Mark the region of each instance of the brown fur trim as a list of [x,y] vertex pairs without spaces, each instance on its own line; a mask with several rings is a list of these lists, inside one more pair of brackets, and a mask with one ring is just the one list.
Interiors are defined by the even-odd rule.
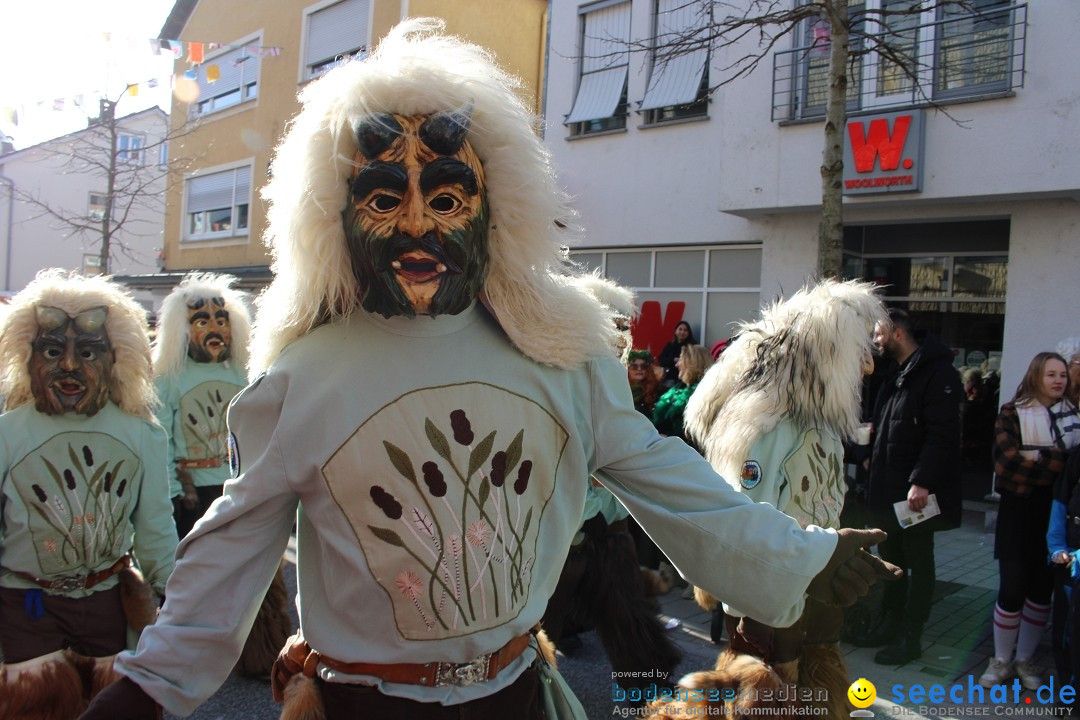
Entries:
[[326,716],[320,688],[315,679],[306,677],[302,673],[298,673],[290,679],[284,690],[284,696],[283,707],[280,720],[325,720]]
[[674,579],[667,570],[655,570],[643,566],[640,568],[646,597],[652,597],[665,595],[671,590],[674,584]]
[[152,589],[140,571],[133,567],[128,567],[118,573],[122,607],[129,626],[139,634],[146,626],[151,625],[156,621],[158,609]]
[[0,667],[0,720],[72,720],[82,713],[87,706],[82,677],[78,669],[71,664],[63,652],[57,652],[29,661]]
[[850,717],[850,713],[853,709],[848,700],[847,692],[851,683],[845,661],[838,643],[804,644],[799,671],[799,686],[804,688],[823,689],[827,691],[829,700],[825,703],[817,703],[827,708],[827,717],[833,720]]
[[[787,684],[770,666],[758,658],[725,650],[719,657],[714,670],[692,673],[682,678],[678,685],[683,695],[670,700],[651,701],[647,706],[646,717],[674,720],[689,717],[722,717],[731,718],[752,716],[769,716],[772,710],[777,717],[783,707],[800,705],[798,699],[782,700],[775,698]],[[686,696],[689,690],[703,690],[701,699],[692,699]],[[722,691],[735,691],[735,699],[725,701],[722,697]],[[768,698],[764,698],[766,691],[773,691]]]
[[701,588],[694,586],[694,598],[696,603],[703,609],[710,612],[716,609],[719,605],[718,599]]
[[235,669],[242,675],[261,678],[268,677],[281,649],[292,634],[294,625],[288,610],[288,600],[282,567],[280,565],[264,598]]

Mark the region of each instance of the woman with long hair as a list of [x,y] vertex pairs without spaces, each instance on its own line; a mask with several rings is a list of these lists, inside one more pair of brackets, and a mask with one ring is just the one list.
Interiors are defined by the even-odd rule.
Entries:
[[663,394],[657,401],[653,409],[652,422],[660,434],[676,436],[685,440],[683,424],[683,413],[691,396],[713,361],[708,351],[702,345],[685,345],[676,361],[678,372],[678,383]]
[[995,653],[979,682],[988,689],[1017,676],[1024,687],[1035,691],[1043,683],[1041,669],[1031,662],[1049,617],[1053,581],[1046,540],[1055,480],[1065,467],[1069,452],[1080,442],[1080,420],[1076,406],[1068,398],[1070,387],[1067,362],[1060,354],[1040,351],[1032,360],[1012,400],[1003,405],[996,421],[993,454],[997,490],[1001,496],[995,536],[994,554],[999,564],[999,592],[993,615]]
[[685,321],[681,321],[675,326],[673,339],[665,345],[660,354],[658,364],[663,368],[664,374],[662,384],[666,387],[674,386],[678,381],[679,371],[676,364],[684,348],[698,343],[689,324]]

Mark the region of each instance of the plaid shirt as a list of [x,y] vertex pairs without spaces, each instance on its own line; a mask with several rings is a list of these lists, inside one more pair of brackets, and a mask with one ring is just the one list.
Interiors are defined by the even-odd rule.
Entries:
[[[1008,403],[1003,406],[995,424],[995,439],[993,454],[997,490],[1009,492],[1021,496],[1029,495],[1036,486],[1051,486],[1064,468],[1070,452],[1056,445],[1040,448],[1038,460],[1028,460],[1021,453],[1021,435],[1018,415],[1014,403]],[[1052,420],[1058,427],[1074,424],[1077,420],[1077,409],[1070,404],[1066,404],[1063,412],[1055,414]]]

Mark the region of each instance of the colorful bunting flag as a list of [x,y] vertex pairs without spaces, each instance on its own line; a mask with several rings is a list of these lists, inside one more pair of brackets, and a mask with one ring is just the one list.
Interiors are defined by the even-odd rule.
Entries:
[[183,55],[183,47],[181,41],[171,40],[167,40],[168,43],[172,51],[175,58],[180,59]]
[[137,97],[139,93],[139,84],[129,84],[127,87],[127,91],[128,95],[133,97]]
[[208,83],[213,83],[220,79],[220,67],[216,64],[211,64],[206,66],[206,77]]
[[204,44],[200,42],[189,42],[188,47],[188,62],[195,64],[201,64],[204,59]]
[[197,80],[198,76],[196,69],[190,69],[184,72],[184,77],[193,80]]

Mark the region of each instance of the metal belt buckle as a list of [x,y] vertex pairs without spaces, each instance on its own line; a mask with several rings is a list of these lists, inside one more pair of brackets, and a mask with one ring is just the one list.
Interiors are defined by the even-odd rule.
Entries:
[[470,663],[459,664],[439,662],[438,666],[435,687],[452,686],[466,686],[487,680],[490,663],[491,654],[482,654]]
[[68,593],[86,588],[87,575],[77,575],[75,576],[69,576],[54,580],[50,582],[49,590],[57,591],[63,593]]

